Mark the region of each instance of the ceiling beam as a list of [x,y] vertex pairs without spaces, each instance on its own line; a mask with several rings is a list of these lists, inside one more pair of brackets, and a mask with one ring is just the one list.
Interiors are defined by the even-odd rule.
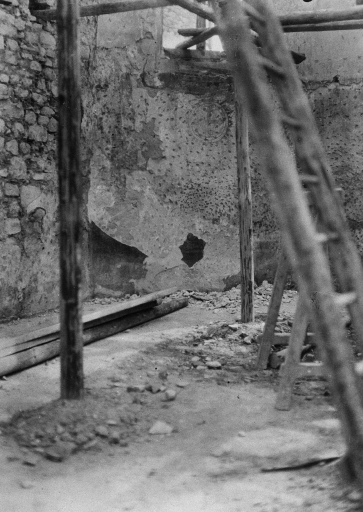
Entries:
[[[80,17],[95,16],[140,10],[152,8],[167,7],[173,5],[179,5],[205,19],[214,20],[214,15],[211,8],[198,3],[196,0],[180,0],[176,1],[172,0],[120,0],[117,2],[112,2],[83,6],[80,9]],[[45,10],[33,10],[32,14],[38,18],[49,21],[55,20],[57,16],[57,12],[56,9],[47,9]]]
[[[279,18],[285,32],[323,31],[336,30],[348,30],[359,29],[363,27],[363,6],[358,6],[347,9],[311,11],[293,13],[279,16]],[[117,2],[113,2],[90,5],[80,7],[80,17],[94,16],[139,10],[177,5],[197,15],[210,21],[214,21],[215,17],[211,7],[199,3],[195,0],[120,0]],[[56,19],[56,9],[48,9],[46,10],[35,10],[31,13],[38,18],[50,21]],[[199,34],[198,29],[182,29],[179,33],[184,36],[195,36]]]

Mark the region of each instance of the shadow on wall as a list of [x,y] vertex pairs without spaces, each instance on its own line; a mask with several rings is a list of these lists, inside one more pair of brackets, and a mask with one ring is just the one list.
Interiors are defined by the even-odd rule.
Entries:
[[92,221],[90,226],[91,262],[91,269],[94,288],[96,294],[101,292],[112,295],[112,291],[116,295],[131,294],[135,293],[135,288],[134,281],[145,277],[146,271],[144,261],[147,256],[136,248],[124,244],[116,240],[104,232]]

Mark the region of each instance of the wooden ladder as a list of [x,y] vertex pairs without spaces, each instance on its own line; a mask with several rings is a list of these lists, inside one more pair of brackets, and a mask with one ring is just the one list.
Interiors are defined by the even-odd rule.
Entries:
[[[299,295],[295,312],[292,331],[290,335],[286,334],[280,335],[275,333],[276,326],[281,305],[284,289],[290,269],[288,259],[282,249],[280,256],[275,276],[274,284],[267,315],[263,333],[259,336],[258,340],[260,344],[256,367],[263,370],[267,366],[271,348],[274,343],[282,343],[288,345],[287,354],[284,362],[281,366],[280,374],[281,378],[276,405],[276,409],[281,410],[289,410],[291,406],[293,387],[296,379],[307,376],[313,376],[317,377],[324,376],[324,370],[321,362],[307,363],[302,363],[301,358],[304,342],[308,339],[316,339],[312,333],[307,333],[308,326],[310,321],[310,310],[309,303],[312,298]],[[308,203],[314,215],[313,202],[309,191],[306,195]],[[341,188],[335,188],[338,195],[343,199],[343,192]],[[315,219],[317,223],[319,219]]]
[[[360,350],[363,354],[363,275],[360,257],[351,236],[312,112],[287,45],[280,23],[272,10],[264,0],[213,0],[218,29],[233,74],[235,93],[247,113],[250,128],[256,142],[257,154],[276,216],[279,222],[284,249],[297,280],[301,298],[314,296],[313,307],[306,302],[299,309],[303,318],[307,314],[312,318],[314,330],[319,341],[332,392],[338,409],[348,450],[348,457],[363,487],[363,396],[362,381],[355,372],[351,347],[346,337],[342,318],[340,313],[342,305],[348,308]],[[303,185],[308,188],[320,221],[320,230],[317,230],[306,200]],[[267,69],[281,105],[280,113],[275,108],[266,74]],[[288,129],[295,146],[296,159],[300,169],[299,173],[283,129]],[[251,41],[251,27],[258,35],[261,45],[260,54]],[[339,283],[340,293],[334,291],[331,268]],[[331,267],[324,248],[329,243]],[[305,320],[301,318],[298,324],[303,325]]]

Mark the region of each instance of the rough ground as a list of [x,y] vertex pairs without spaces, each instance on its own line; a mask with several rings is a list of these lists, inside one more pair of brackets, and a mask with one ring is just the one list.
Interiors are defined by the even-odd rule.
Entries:
[[[254,364],[257,351],[256,335],[261,332],[272,286],[265,283],[256,291],[256,323],[238,324],[238,290],[207,294],[188,292],[191,306],[171,315],[86,347],[85,352],[86,393],[84,401],[64,402],[59,399],[59,361],[55,360],[12,376],[0,382],[0,417],[2,421],[0,441],[0,509],[9,512],[108,511],[165,512],[233,512],[278,512],[303,511],[322,512],[360,510],[359,495],[354,489],[343,487],[336,463],[278,472],[263,471],[276,467],[307,462],[317,457],[338,456],[344,451],[337,421],[326,381],[302,381],[296,384],[293,409],[285,413],[274,410],[278,380],[278,370],[255,371]],[[288,291],[284,297],[279,325],[280,330],[289,330],[296,301],[296,292]],[[23,326],[38,326],[50,321],[49,316],[3,325],[3,332],[19,332]]]

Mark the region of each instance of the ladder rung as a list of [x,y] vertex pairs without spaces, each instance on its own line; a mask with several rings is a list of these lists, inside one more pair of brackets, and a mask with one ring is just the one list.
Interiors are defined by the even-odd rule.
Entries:
[[315,238],[318,243],[327,243],[331,241],[334,241],[339,239],[339,235],[336,233],[332,233],[334,232],[330,233],[316,233]]
[[320,180],[317,176],[313,175],[299,175],[300,179],[303,184],[317,184],[321,181]]
[[337,306],[341,307],[348,306],[355,302],[357,300],[357,296],[356,292],[348,292],[346,293],[339,293],[335,295],[335,302]]
[[259,64],[265,68],[265,70],[276,75],[281,78],[285,77],[285,73],[282,67],[276,64],[267,58],[263,57],[264,56],[259,56],[258,59]]
[[293,127],[299,127],[301,126],[301,122],[298,120],[285,114],[282,114],[281,117],[281,121],[284,123]]

